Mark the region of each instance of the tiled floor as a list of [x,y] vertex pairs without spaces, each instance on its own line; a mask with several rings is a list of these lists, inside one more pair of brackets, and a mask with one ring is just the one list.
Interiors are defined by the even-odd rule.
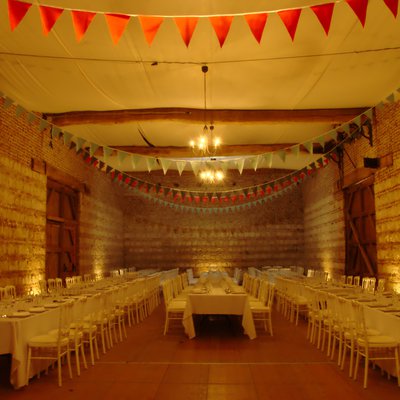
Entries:
[[57,387],[55,370],[39,379],[33,379],[28,387],[15,391],[3,382],[0,386],[0,399],[34,399],[48,400],[81,399],[112,400],[127,399],[144,400],[148,399],[163,400],[242,400],[294,399],[299,400],[400,399],[400,391],[394,379],[389,380],[381,375],[379,369],[369,371],[369,386],[367,390],[362,389],[361,370],[358,382],[348,379],[347,370],[342,371],[321,352],[306,341],[306,323],[302,320],[297,328],[275,313],[274,318],[275,337],[260,332],[258,338],[251,340],[242,335],[240,324],[234,317],[204,318],[196,321],[197,338],[188,340],[180,327],[163,337],[164,310],[161,305],[150,317],[140,324],[128,329],[128,339],[116,345],[93,366],[82,372],[81,376],[70,380],[64,369],[62,389]]

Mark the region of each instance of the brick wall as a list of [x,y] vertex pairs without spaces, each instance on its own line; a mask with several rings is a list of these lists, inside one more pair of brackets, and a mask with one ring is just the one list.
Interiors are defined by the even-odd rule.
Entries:
[[87,191],[81,194],[79,256],[81,273],[93,271],[102,272],[121,266],[123,261],[122,223],[123,219],[122,204],[124,191],[110,181],[109,177],[89,166],[72,150],[67,149],[60,140],[53,140],[50,147],[50,136],[48,132],[41,134],[37,126],[31,126],[24,117],[16,117],[14,106],[7,109],[0,107],[0,286],[14,283],[21,294],[36,286],[39,279],[43,278],[45,273],[46,217],[46,175],[31,171],[31,158],[42,160],[87,186]]
[[[176,268],[193,267],[196,273],[211,267],[218,267],[231,272],[234,267],[258,267],[266,265],[297,265],[302,262],[303,248],[303,219],[301,190],[297,188],[282,197],[248,209],[226,213],[199,214],[170,208],[136,196],[128,198],[125,213],[125,262],[127,266],[162,268]],[[225,183],[229,189],[258,183],[282,175],[283,172],[273,172],[260,171],[256,173],[246,170],[241,177],[236,171],[230,171]],[[165,186],[198,188],[199,183],[191,172],[183,173],[181,177],[172,171],[165,176],[164,181]],[[154,182],[160,181],[163,172],[149,174],[136,174],[137,178]]]
[[[375,177],[375,195],[378,271],[379,277],[386,278],[390,286],[400,291],[400,180],[400,103],[387,105],[376,111],[373,133],[373,146],[364,138],[346,145],[347,154],[344,158],[344,172],[347,176],[356,168],[362,167],[364,157],[382,157],[392,153],[393,159],[393,166],[383,167],[376,170]],[[302,187],[304,203],[304,226],[305,262],[312,268],[323,269],[337,275],[343,274],[345,261],[345,248],[343,202],[343,193],[338,188],[337,183],[339,176],[337,164],[331,163],[328,167],[320,171],[312,178],[307,180]]]

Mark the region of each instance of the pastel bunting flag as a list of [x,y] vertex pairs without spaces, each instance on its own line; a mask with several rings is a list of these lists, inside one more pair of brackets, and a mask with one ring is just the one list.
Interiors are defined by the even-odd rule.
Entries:
[[9,19],[11,31],[14,31],[19,24],[25,16],[28,11],[32,5],[33,4],[18,1],[14,0],[8,0],[8,7]]
[[122,151],[118,151],[117,154],[118,161],[120,166],[122,166],[123,163],[125,159],[128,155],[128,153]]
[[234,17],[232,16],[217,16],[213,17],[209,17],[209,19],[213,27],[218,39],[221,48],[222,48],[225,42],[226,38],[228,34]]
[[244,166],[245,160],[244,158],[237,160],[236,163],[239,173],[242,174]]
[[170,165],[171,165],[172,161],[168,159],[162,158],[159,159],[159,160],[161,164],[164,174],[165,176],[168,170]]
[[272,164],[272,161],[273,153],[266,153],[263,155],[263,159],[264,159],[267,166],[267,168],[271,168]]
[[326,34],[327,35],[328,35],[330,28],[333,13],[334,9],[335,3],[325,3],[327,4],[322,4],[310,7],[318,19],[322,26]]
[[47,120],[43,119],[41,119],[39,123],[39,131],[41,132],[45,130],[49,126],[49,122]]
[[363,27],[365,26],[366,16],[367,14],[368,0],[346,0],[346,1],[358,18],[360,22]]
[[154,39],[160,27],[164,20],[164,18],[162,17],[148,16],[138,16],[146,41],[151,46]]
[[180,32],[182,38],[186,46],[188,47],[190,43],[193,33],[197,25],[199,18],[197,17],[175,17],[174,20]]
[[198,175],[201,165],[201,163],[197,161],[190,161],[191,166],[193,171],[196,177]]
[[80,42],[85,34],[91,23],[93,19],[96,15],[97,14],[93,12],[85,11],[71,10],[71,15],[75,32],[76,38],[77,41]]
[[289,34],[292,39],[292,41],[294,40],[298,24],[302,9],[289,9],[291,10],[286,10],[278,11],[278,14],[285,26]]
[[104,15],[106,19],[111,37],[115,45],[118,44],[119,41],[126,28],[127,25],[130,19],[130,15],[118,14],[104,14]]
[[99,147],[100,146],[94,143],[90,143],[90,149],[89,153],[91,157],[93,157]]
[[300,146],[298,145],[293,146],[291,147],[291,151],[296,157],[299,156],[300,150]]
[[39,6],[40,15],[42,23],[42,28],[44,35],[48,35],[51,30],[58,19],[61,15],[63,13],[64,9],[60,8],[45,6]]
[[261,41],[262,37],[265,27],[267,20],[268,14],[266,13],[261,13],[259,14],[249,14],[244,16],[247,23],[253,35],[259,44]]
[[51,134],[52,138],[54,139],[58,139],[61,132],[61,129],[58,127],[53,125],[52,127]]
[[82,149],[84,142],[85,144],[85,139],[78,137],[74,137],[73,140],[74,144],[75,142],[76,148],[76,152],[77,152]]
[[179,175],[181,175],[186,165],[186,161],[182,160],[183,161],[176,161],[176,165],[179,173]]
[[63,137],[64,145],[69,146],[71,142],[72,138],[73,135],[70,133],[66,131],[63,132]]
[[286,151],[284,150],[279,150],[277,153],[280,159],[284,162],[285,162],[286,158]]
[[22,106],[18,104],[15,109],[15,113],[16,117],[20,117],[26,110]]
[[103,154],[106,161],[107,163],[108,158],[112,155],[113,151],[114,150],[108,147],[103,147]]
[[307,142],[303,143],[303,145],[307,150],[310,154],[313,154],[313,143],[311,142]]

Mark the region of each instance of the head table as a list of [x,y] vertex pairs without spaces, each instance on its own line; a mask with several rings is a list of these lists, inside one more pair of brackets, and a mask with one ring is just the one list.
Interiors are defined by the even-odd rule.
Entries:
[[242,325],[245,333],[251,339],[257,337],[249,301],[249,297],[242,287],[230,283],[229,288],[225,287],[215,287],[211,285],[200,287],[196,287],[188,294],[183,319],[183,323],[185,331],[189,338],[194,338],[196,335],[193,320],[193,314],[208,315],[237,315],[242,316]]

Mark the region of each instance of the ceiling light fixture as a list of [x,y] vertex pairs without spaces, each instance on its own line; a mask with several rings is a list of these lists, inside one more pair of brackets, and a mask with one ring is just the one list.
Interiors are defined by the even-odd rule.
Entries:
[[204,103],[204,122],[203,131],[201,135],[195,140],[190,140],[190,146],[195,155],[200,156],[214,156],[218,149],[221,144],[220,138],[214,136],[214,124],[207,125],[207,82],[206,78],[208,70],[208,66],[203,65],[201,69],[203,73],[203,81]]
[[[214,136],[214,125],[211,123],[208,127],[207,122],[207,78],[208,66],[204,64],[201,69],[203,76],[204,111],[204,125],[202,134],[195,140],[190,140],[190,146],[194,154],[201,157],[211,157],[215,156],[221,144],[220,138]],[[207,183],[216,183],[221,182],[224,178],[224,173],[221,169],[210,168],[206,166],[200,170],[199,176],[201,180]]]

